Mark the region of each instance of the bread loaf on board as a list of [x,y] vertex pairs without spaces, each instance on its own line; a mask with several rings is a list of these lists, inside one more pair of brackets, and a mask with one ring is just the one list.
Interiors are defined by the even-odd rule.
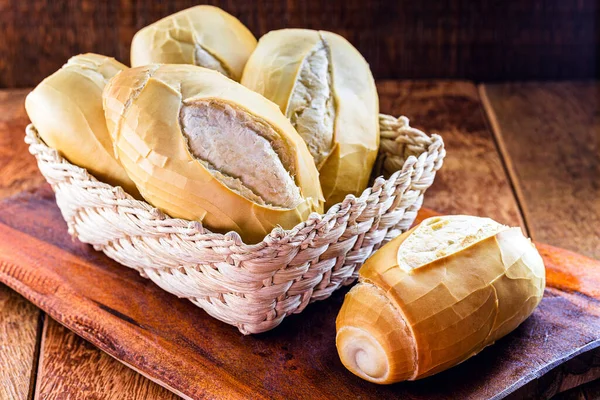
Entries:
[[263,97],[213,70],[189,65],[150,65],[125,71],[113,79],[104,92],[104,103],[107,120],[119,159],[148,202],[172,216],[201,221],[209,228],[220,232],[237,231],[247,243],[258,242],[275,227],[291,228],[307,218],[312,211],[322,212],[323,200],[316,169],[306,145],[277,107]]
[[372,74],[367,63],[358,51],[343,37],[330,32],[301,29],[284,29],[270,32],[263,36],[246,65],[242,79],[242,84],[266,97],[277,104],[306,142],[319,170],[322,188],[328,207],[342,200],[348,194],[360,195],[367,185],[379,146],[378,97]]
[[201,5],[184,10],[164,18],[138,31],[133,38],[131,48],[131,61],[132,67],[142,66],[153,63],[176,64],[190,64],[216,70],[239,82],[246,61],[256,46],[257,40],[250,31],[236,18],[217,7],[206,5]]
[[25,107],[28,115],[40,136],[49,146],[57,150],[70,162],[86,169],[99,180],[121,187],[130,194],[140,197],[136,187],[114,155],[112,142],[106,126],[102,104],[102,93],[105,86],[112,77],[128,67],[109,57],[90,53],[72,57],[62,68],[42,81],[26,98]]
[[426,219],[415,228],[393,240],[376,252],[359,271],[359,282],[346,296],[336,322],[337,334],[336,343],[342,363],[356,375],[372,382],[385,384],[406,380],[415,380],[440,372],[469,358],[513,330],[529,316],[542,298],[545,285],[545,271],[542,259],[532,242],[524,236],[519,228],[511,228],[497,223],[490,219],[466,216],[446,216]]

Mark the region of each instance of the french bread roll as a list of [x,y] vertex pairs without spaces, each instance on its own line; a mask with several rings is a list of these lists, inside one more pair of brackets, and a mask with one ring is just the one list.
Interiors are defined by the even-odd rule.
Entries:
[[336,322],[337,333],[336,344],[342,363],[354,374],[369,381],[382,384],[423,378],[444,370],[466,360],[514,329],[531,314],[542,298],[545,285],[545,271],[542,259],[531,241],[524,236],[519,228],[511,228],[497,223],[491,219],[467,216],[445,216],[426,219],[415,228],[393,240],[376,252],[359,270],[359,282],[346,296]]
[[86,169],[99,180],[122,188],[135,197],[140,197],[136,187],[114,155],[112,142],[106,125],[102,103],[102,92],[106,84],[113,76],[126,69],[126,66],[109,57],[89,53],[72,57],[61,69],[45,79],[26,97],[25,106],[28,115],[43,141],[56,150],[70,162]]
[[200,5],[173,14],[145,27],[136,33],[131,43],[131,61],[132,67],[147,65],[153,63],[176,64],[190,64],[216,70],[239,82],[245,63],[257,44],[256,38],[238,19],[217,7],[206,5]]
[[378,99],[377,92],[369,66],[359,52],[344,38],[331,32],[300,29],[285,29],[270,32],[262,37],[246,65],[241,83],[266,97],[277,104],[307,144],[319,171],[327,207],[342,201],[347,194],[360,195],[367,185],[379,146]]
[[201,221],[208,227],[219,232],[237,231],[247,243],[259,242],[275,227],[291,228],[307,218],[312,211],[322,212],[323,200],[316,169],[305,144],[276,106],[265,98],[215,71],[190,65],[153,65],[128,70],[115,77],[104,90],[104,105],[107,120],[119,159],[147,201],[172,216]]

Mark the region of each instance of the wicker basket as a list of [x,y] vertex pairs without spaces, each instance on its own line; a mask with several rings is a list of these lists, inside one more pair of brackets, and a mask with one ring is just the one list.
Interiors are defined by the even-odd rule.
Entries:
[[67,224],[70,234],[124,265],[135,269],[165,290],[178,296],[187,298],[217,319],[236,326],[244,334],[264,332],[275,327],[288,315],[301,312],[310,302],[327,298],[337,289],[354,281],[359,268],[370,254],[384,243],[409,228],[421,206],[424,192],[432,183],[445,155],[442,139],[437,135],[429,136],[409,126],[408,119],[380,115],[381,145],[376,171],[391,175],[387,180],[380,177],[357,198],[351,195],[321,215],[314,213],[304,222],[289,230],[275,229],[259,244],[245,245],[237,233],[218,234],[210,232],[198,222],[171,218],[143,201],[135,200],[121,189],[98,181],[84,169],[71,164],[43,142],[32,125],[27,126],[25,140],[36,159],[40,170],[55,192],[57,203]]

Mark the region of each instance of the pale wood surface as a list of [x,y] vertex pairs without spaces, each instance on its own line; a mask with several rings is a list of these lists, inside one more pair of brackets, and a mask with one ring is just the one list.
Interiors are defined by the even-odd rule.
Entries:
[[588,383],[576,388],[567,391],[559,394],[552,400],[595,400],[600,398],[600,379]]
[[25,128],[29,121],[24,108],[24,99],[29,90],[0,90],[0,199],[22,191],[36,187],[43,183],[44,179],[38,170],[34,158],[29,154],[27,145],[23,141]]
[[[382,112],[407,115],[415,127],[443,135],[448,149],[448,158],[433,187],[426,195],[425,205],[444,213],[465,213],[489,216],[510,225],[523,225],[517,202],[492,133],[488,127],[478,90],[471,82],[406,82],[386,81],[379,84]],[[135,372],[125,367],[53,321],[49,318],[45,325],[37,385],[37,398],[109,398],[113,396],[130,399],[177,398]],[[524,116],[531,115],[532,119],[547,118],[547,112],[556,120],[550,127],[554,141],[566,130],[578,150],[583,145],[584,155],[598,148],[598,89],[583,89],[585,101],[596,106],[577,104],[578,84],[559,84],[545,90],[546,84],[534,84],[527,88],[495,86],[485,89],[488,98],[500,101],[500,94],[516,92],[523,110],[533,101],[549,101],[550,105],[532,107]],[[43,181],[22,141],[24,125],[28,122],[21,104],[27,91],[0,91],[0,198],[36,186]],[[519,185],[540,171],[525,171],[526,176],[517,175],[515,171],[521,172],[514,160],[505,160],[521,192],[519,198],[526,209],[527,222],[538,240],[589,253],[588,233],[597,234],[598,225],[580,229],[572,228],[586,221],[580,217],[567,223],[560,209],[552,218],[543,208],[566,190],[562,185],[544,193],[543,201],[533,196],[533,202]],[[35,340],[39,312],[13,292],[0,286],[0,344],[8,343],[3,334],[13,328],[7,321],[19,321],[19,333],[26,324],[28,335],[18,334],[28,340],[21,347],[30,357],[17,355],[7,362],[11,365],[23,364],[16,370],[3,368],[5,352],[0,353],[0,379],[4,387],[19,387],[18,396],[28,396],[34,366]],[[510,142],[520,151],[517,141],[535,139],[536,130],[545,130],[549,126],[523,121]],[[587,200],[586,181],[578,180],[581,164],[565,164],[576,171],[570,176],[578,189],[570,195],[582,195]],[[519,113],[513,104],[498,106],[492,101],[496,120],[500,121],[504,112]],[[559,98],[564,96],[568,98],[570,116],[556,116],[562,109]],[[531,224],[539,218],[534,213],[546,213],[546,218],[554,221],[553,226]],[[569,245],[551,240],[566,231],[580,233],[570,236]],[[506,129],[496,131],[504,145],[505,157],[514,157],[506,143]],[[577,151],[563,152],[563,158],[568,161]],[[586,143],[580,145],[577,134],[585,137]],[[529,131],[531,138],[518,131]],[[26,317],[22,318],[22,309],[27,309]],[[23,391],[22,384],[25,380],[28,386]],[[563,195],[560,201],[570,204]],[[576,125],[576,130],[563,129]],[[549,151],[558,151],[553,146]],[[599,205],[591,202],[590,207]]]
[[13,399],[17,400],[30,398],[33,391],[34,370],[37,356],[36,347],[37,335],[41,311],[21,296],[4,285],[0,285],[0,399]]

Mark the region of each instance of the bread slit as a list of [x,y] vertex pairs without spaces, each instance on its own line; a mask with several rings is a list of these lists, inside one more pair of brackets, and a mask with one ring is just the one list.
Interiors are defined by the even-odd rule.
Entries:
[[324,39],[321,36],[319,41],[303,61],[286,110],[286,116],[306,143],[318,169],[330,154],[333,145],[335,110],[332,89],[332,78],[330,56],[330,51]]
[[509,228],[488,218],[473,219],[472,217],[459,215],[444,218],[435,217],[424,220],[414,232],[399,247],[397,256],[399,265],[403,270],[408,272],[430,263],[436,260],[459,252],[470,246],[496,234],[501,231]]
[[194,48],[194,65],[215,70],[230,78],[232,76],[220,60],[208,51],[202,46],[198,43],[195,43]]
[[285,144],[276,131],[269,124],[230,104],[209,100],[186,102],[180,110],[180,124],[191,154],[209,170],[213,176],[230,189],[261,205],[284,208],[295,208],[302,200],[300,191],[293,178],[292,158]]

